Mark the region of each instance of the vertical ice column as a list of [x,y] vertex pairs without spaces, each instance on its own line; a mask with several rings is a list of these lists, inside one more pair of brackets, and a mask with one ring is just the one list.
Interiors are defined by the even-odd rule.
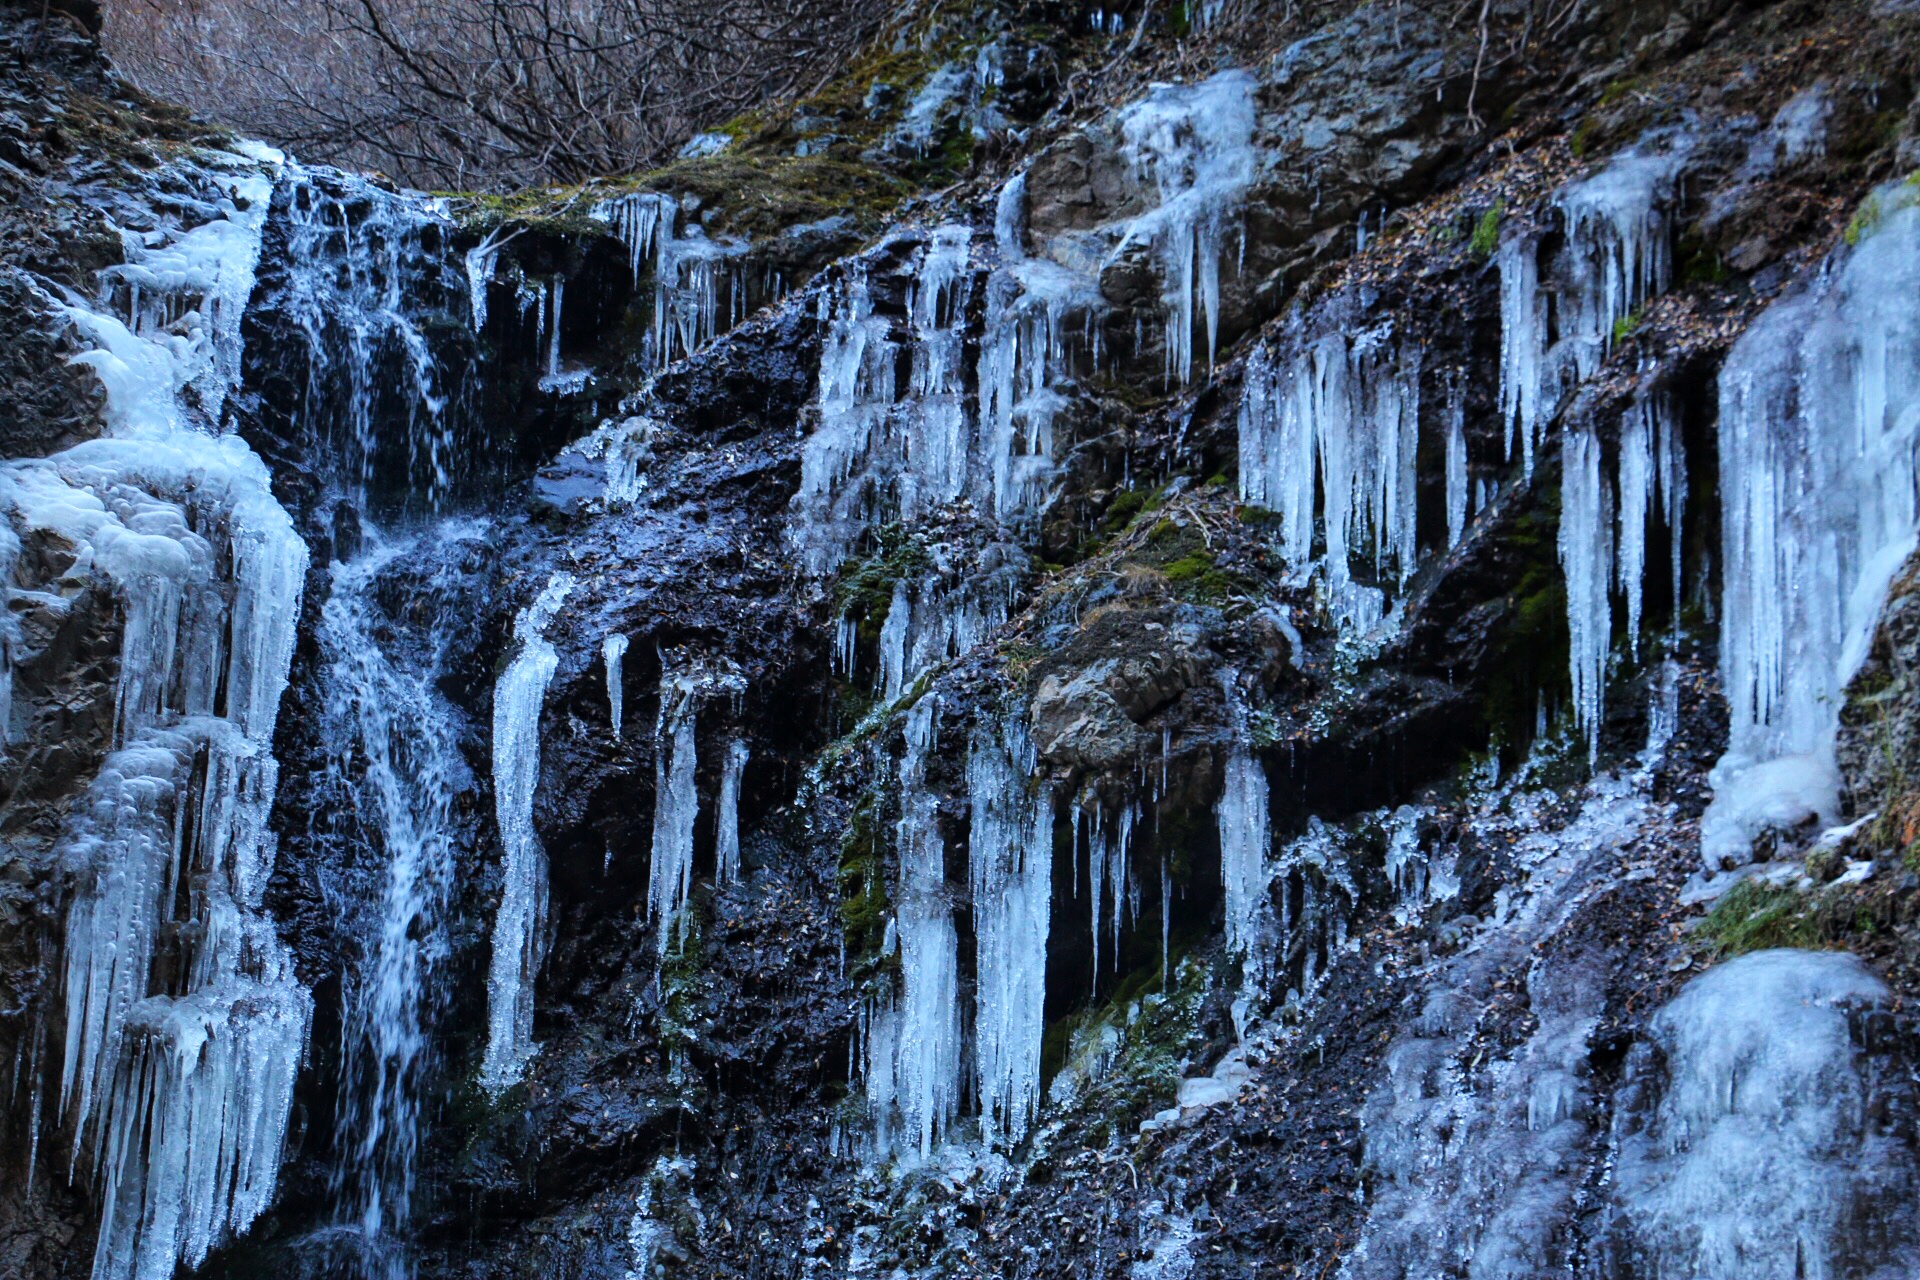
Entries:
[[1550,392],[1547,386],[1548,326],[1546,301],[1539,287],[1539,245],[1532,237],[1520,234],[1500,246],[1496,256],[1500,285],[1501,344],[1500,410],[1506,426],[1507,456],[1511,460],[1517,436],[1521,448],[1525,477],[1531,479],[1537,438],[1545,417],[1551,417],[1552,406],[1543,404]]
[[747,741],[736,739],[729,745],[724,759],[716,822],[716,884],[723,886],[740,879],[740,838],[739,805],[741,785],[746,764],[751,754]]
[[540,772],[539,722],[546,689],[558,666],[558,654],[544,634],[576,583],[569,574],[557,573],[516,619],[515,636],[519,649],[495,688],[493,714],[493,769],[496,817],[504,854],[502,902],[496,915],[488,983],[488,1036],[479,1075],[484,1088],[496,1095],[518,1082],[536,1049],[533,1043],[534,983],[544,957],[547,898],[547,861],[533,826],[533,803]]
[[648,892],[648,920],[657,924],[657,948],[665,956],[691,889],[695,826],[699,804],[696,786],[697,757],[696,724],[699,692],[695,678],[685,672],[663,671],[655,733],[655,804]]
[[1050,920],[1054,815],[1051,794],[1029,789],[1034,770],[1033,749],[1023,718],[1010,712],[1003,720],[980,727],[972,737],[967,769],[971,817],[969,855],[977,956],[975,1049],[983,1139],[989,1144],[1019,1142],[1034,1117],[1039,1099],[1045,996],[1046,956]]
[[1446,488],[1447,550],[1457,546],[1465,532],[1469,511],[1469,477],[1467,447],[1464,430],[1464,401],[1461,388],[1457,383],[1449,388],[1445,461]]
[[961,1045],[958,980],[958,945],[945,878],[945,850],[937,819],[937,801],[926,785],[926,761],[935,744],[940,706],[938,695],[930,694],[917,701],[907,714],[904,751],[898,771],[902,810],[896,829],[899,878],[893,934],[900,953],[899,988],[891,1004],[874,1012],[868,1040],[867,1094],[885,1147],[894,1111],[923,1159],[943,1136],[954,1112],[960,1085]]
[[1752,836],[1765,826],[1838,815],[1833,740],[1842,692],[1865,652],[1888,580],[1915,543],[1916,436],[1920,434],[1920,316],[1911,305],[1920,283],[1920,213],[1913,188],[1895,183],[1873,194],[1881,218],[1809,284],[1772,304],[1732,348],[1719,378],[1719,456],[1724,577],[1720,665],[1731,712],[1730,750],[1714,771],[1715,799],[1703,821],[1703,844],[1710,867],[1725,859],[1744,861]]
[[623,690],[622,670],[624,656],[629,647],[629,639],[626,635],[617,633],[606,637],[602,646],[606,683],[609,701],[610,726],[613,737],[618,738],[622,736]]
[[1569,430],[1562,439],[1563,484],[1558,549],[1566,586],[1575,723],[1585,731],[1590,761],[1597,757],[1612,621],[1610,596],[1613,556],[1613,524],[1612,497],[1602,470],[1600,442],[1590,430]]

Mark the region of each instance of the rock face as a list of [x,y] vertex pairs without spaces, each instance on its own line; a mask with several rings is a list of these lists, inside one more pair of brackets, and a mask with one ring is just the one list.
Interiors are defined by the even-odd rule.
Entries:
[[139,97],[98,58],[93,6],[0,6],[0,561],[8,565],[0,865],[1,1269],[29,1277],[1250,1276],[1896,1276],[1916,1269],[1912,995],[1920,982],[1915,657],[1911,428],[1920,410],[1920,199],[1912,180],[1920,22],[1898,6],[1496,4],[1156,13],[1139,32],[1104,14],[911,15],[828,85],[738,122],[663,172],[505,200],[429,198],[267,154]]

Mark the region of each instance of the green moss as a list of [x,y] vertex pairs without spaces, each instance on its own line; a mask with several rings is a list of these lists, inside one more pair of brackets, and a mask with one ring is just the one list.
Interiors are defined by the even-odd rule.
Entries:
[[1570,150],[1577,159],[1584,159],[1597,141],[1601,132],[1601,124],[1592,116],[1586,116],[1579,121],[1569,139]]
[[1749,878],[1728,891],[1696,927],[1696,935],[1708,943],[1720,957],[1727,958],[1753,951],[1779,947],[1811,947],[1819,945],[1819,931],[1811,913],[1811,899],[1790,887],[1764,884]]
[[1602,109],[1613,106],[1641,89],[1642,81],[1636,77],[1627,77],[1611,82],[1603,88],[1596,105]]
[[659,975],[662,995],[659,1029],[661,1047],[672,1059],[681,1058],[698,1039],[699,1007],[701,994],[700,965],[704,927],[702,903],[690,899],[672,923],[674,928],[673,939],[662,958]]
[[1163,984],[1159,962],[1130,971],[1113,994],[1100,1008],[1082,1010],[1050,1023],[1043,1038],[1042,1073],[1047,1080],[1085,1056],[1097,1055],[1102,1027],[1111,1027],[1120,1043],[1099,1079],[1080,1098],[1076,1108],[1089,1121],[1088,1144],[1102,1146],[1115,1130],[1127,1131],[1174,1100],[1187,1065],[1183,1052],[1196,1026],[1207,982],[1206,970],[1176,950],[1173,957],[1174,986],[1163,995],[1154,990]]
[[1729,274],[1719,254],[1703,242],[1685,236],[1677,247],[1677,256],[1680,263],[1678,275],[1682,284],[1724,284]]
[[1623,342],[1635,332],[1641,322],[1641,314],[1636,311],[1615,319],[1612,328],[1612,338],[1615,343]]
[[1864,238],[1871,235],[1883,218],[1884,214],[1878,193],[1869,195],[1858,208],[1845,229],[1843,239],[1848,246],[1855,246]]
[[932,563],[924,542],[900,525],[891,525],[880,530],[875,538],[876,548],[873,554],[844,572],[835,589],[835,609],[855,618],[862,644],[875,644],[891,607],[895,585],[924,571]]
[[1109,504],[1101,526],[1102,532],[1109,536],[1120,532],[1145,509],[1149,496],[1144,490],[1128,489],[1118,494]]
[[1504,209],[1503,202],[1497,200],[1485,210],[1477,221],[1469,243],[1469,251],[1481,259],[1491,256],[1498,246],[1499,228]]
[[852,972],[870,974],[880,967],[880,953],[891,908],[885,877],[885,855],[887,846],[880,814],[881,791],[872,787],[861,797],[852,814],[842,843],[838,871],[841,918]]

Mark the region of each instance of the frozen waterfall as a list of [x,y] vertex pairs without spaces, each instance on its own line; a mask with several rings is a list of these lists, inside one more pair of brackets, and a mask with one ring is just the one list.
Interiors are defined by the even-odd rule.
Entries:
[[73,360],[94,370],[106,390],[106,435],[59,453],[0,466],[0,494],[16,534],[44,535],[75,550],[72,575],[97,581],[124,609],[114,713],[114,747],[62,831],[55,852],[73,878],[62,943],[66,1035],[59,1096],[73,1128],[75,1172],[97,1180],[101,1210],[93,1273],[97,1280],[163,1280],[244,1229],[266,1208],[275,1188],[294,1079],[304,1050],[311,1003],[261,902],[276,850],[267,823],[278,779],[271,743],[291,656],[308,553],[272,492],[267,468],[238,437],[219,434],[218,414],[240,366],[242,314],[252,290],[278,156],[257,150],[180,163],[176,174],[206,220],[123,234],[124,262],[101,273],[98,298],[56,300],[84,349]]
[[1916,543],[1916,435],[1920,435],[1920,315],[1911,304],[1920,281],[1920,193],[1907,184],[1891,184],[1870,197],[1878,216],[1853,247],[1840,249],[1827,269],[1769,307],[1732,348],[1719,377],[1720,478],[1724,579],[1720,663],[1732,717],[1729,751],[1712,774],[1716,797],[1702,824],[1706,866],[1745,862],[1753,836],[1769,826],[1838,818],[1837,777],[1832,751],[1841,692],[1864,656],[1888,580]]
[[1002,721],[981,726],[973,735],[966,766],[971,815],[969,859],[977,954],[975,1048],[983,1141],[1018,1143],[1033,1120],[1039,1103],[1047,952],[1052,884],[1054,809],[1049,791],[1032,789],[1033,751],[1023,715],[1011,711]]
[[540,772],[540,718],[547,686],[558,667],[558,653],[544,634],[575,585],[572,576],[558,572],[515,620],[517,651],[494,691],[492,756],[496,817],[504,856],[502,899],[495,918],[488,981],[488,1034],[479,1076],[484,1087],[496,1096],[519,1081],[536,1048],[533,1042],[534,985],[546,949],[547,861],[533,826],[533,805]]

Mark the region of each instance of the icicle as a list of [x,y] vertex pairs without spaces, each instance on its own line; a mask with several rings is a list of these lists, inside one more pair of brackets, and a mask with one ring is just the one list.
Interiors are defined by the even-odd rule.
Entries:
[[1501,330],[1500,410],[1506,426],[1507,458],[1512,460],[1516,435],[1521,445],[1524,477],[1531,480],[1537,436],[1544,417],[1550,416],[1550,407],[1543,404],[1547,397],[1548,328],[1546,302],[1539,287],[1537,242],[1525,234],[1500,245],[1496,257],[1500,280]]
[[1222,790],[1216,809],[1220,846],[1227,950],[1241,958],[1246,982],[1253,987],[1266,981],[1271,958],[1269,886],[1274,873],[1270,860],[1269,790],[1263,767],[1246,746],[1244,709],[1239,701],[1237,673],[1228,671],[1221,678],[1234,714],[1235,731],[1226,762]]
[[966,766],[971,810],[969,861],[977,947],[975,1039],[983,1137],[988,1146],[1018,1143],[1037,1111],[1044,1029],[1046,952],[1050,921],[1054,814],[1051,793],[1030,794],[1027,783],[1034,771],[1033,750],[1022,715],[1011,712],[1000,721],[975,731]]
[[691,888],[695,825],[699,804],[695,783],[697,764],[696,723],[698,697],[694,678],[687,673],[663,670],[655,735],[655,802],[648,893],[648,921],[657,925],[657,950],[665,956]]
[[880,640],[881,692],[883,702],[890,703],[899,697],[907,684],[908,643],[913,611],[906,584],[903,580],[895,584],[887,617],[882,627]]
[[1329,612],[1352,633],[1365,635],[1377,626],[1386,612],[1382,592],[1353,581],[1353,557],[1369,553],[1376,572],[1391,562],[1402,585],[1418,567],[1417,459],[1421,369],[1417,350],[1395,343],[1390,327],[1384,326],[1353,335],[1329,334],[1308,344],[1281,365],[1263,348],[1249,361],[1239,420],[1241,497],[1280,514],[1282,553],[1296,572],[1312,568],[1315,527],[1325,538],[1324,574]]
[[497,268],[502,241],[496,229],[488,234],[480,243],[466,253],[464,263],[467,278],[472,328],[476,335],[484,331],[488,312],[488,291]]
[[553,575],[537,598],[516,616],[515,639],[520,648],[495,687],[493,713],[493,767],[496,818],[504,854],[502,900],[495,919],[488,987],[488,1036],[480,1072],[480,1083],[495,1097],[520,1080],[533,1053],[534,982],[544,958],[547,897],[547,859],[533,826],[533,804],[541,767],[539,723],[546,689],[558,665],[558,654],[544,633],[576,583],[564,572]]
[[1612,575],[1612,500],[1602,471],[1600,443],[1589,430],[1567,431],[1562,440],[1563,483],[1558,548],[1566,586],[1575,723],[1586,732],[1590,759],[1597,759],[1607,661],[1611,645],[1610,583]]
[[616,739],[622,736],[623,688],[622,674],[623,658],[629,647],[629,638],[623,634],[617,633],[607,636],[602,645],[609,706],[611,732]]
[[1654,432],[1647,403],[1637,400],[1622,418],[1617,469],[1618,531],[1615,577],[1626,600],[1626,618],[1631,657],[1637,662],[1641,622],[1648,527],[1651,517],[1654,477],[1653,442]]
[[739,796],[745,766],[750,756],[750,745],[743,740],[736,740],[729,745],[724,761],[718,808],[716,835],[716,884],[722,886],[732,883],[740,878]]
[[1451,549],[1458,545],[1465,531],[1468,516],[1469,482],[1467,448],[1464,430],[1464,399],[1460,384],[1456,381],[1450,385],[1447,412],[1448,431],[1445,457],[1446,479],[1447,549]]

